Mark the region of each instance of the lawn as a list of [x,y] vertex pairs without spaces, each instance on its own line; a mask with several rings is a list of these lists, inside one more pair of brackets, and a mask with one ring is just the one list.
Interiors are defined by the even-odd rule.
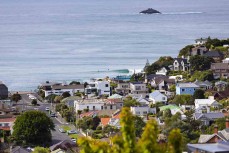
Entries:
[[79,134],[70,134],[69,137],[72,138],[77,139],[78,135]]
[[70,130],[72,129],[68,126],[64,125],[65,126],[60,126],[67,132],[69,130]]

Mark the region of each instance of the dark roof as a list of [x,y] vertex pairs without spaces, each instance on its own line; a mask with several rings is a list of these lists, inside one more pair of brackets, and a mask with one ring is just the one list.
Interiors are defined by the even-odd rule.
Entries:
[[68,150],[67,149],[72,147],[76,147],[76,143],[72,142],[74,141],[68,140],[64,140],[60,142],[51,146],[50,145],[50,150],[53,151],[60,148],[64,150]]
[[77,84],[75,85],[54,85],[53,84],[52,89],[56,90],[54,89],[84,89],[84,85],[82,84]]
[[29,153],[31,152],[26,149],[19,146],[17,146],[13,148],[11,152],[12,153]]
[[221,69],[229,69],[229,63],[213,63],[212,62],[211,67],[212,70]]
[[212,119],[216,119],[225,117],[224,116],[224,114],[220,112],[212,112],[208,113],[194,113],[194,115],[197,120],[201,118],[201,117],[205,117],[211,120]]
[[150,80],[158,78],[170,78],[168,76],[155,74],[149,74],[151,75],[147,75],[147,79]]
[[219,143],[214,143],[198,144],[187,144],[188,150],[195,152],[197,150],[201,151],[205,151],[213,153],[228,153],[229,151],[229,143],[221,142]]
[[209,57],[223,57],[223,54],[221,52],[217,51],[208,51],[208,52],[204,54],[204,56]]
[[176,59],[180,65],[183,60],[184,64],[188,64],[188,60],[183,58],[174,58],[174,62]]

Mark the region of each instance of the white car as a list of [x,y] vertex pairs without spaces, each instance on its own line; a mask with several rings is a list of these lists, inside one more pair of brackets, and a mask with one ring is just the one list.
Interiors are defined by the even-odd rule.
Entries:
[[46,107],[45,110],[48,111],[51,109],[48,107]]
[[74,141],[72,142],[76,143],[76,139],[72,138],[71,141]]
[[69,134],[77,134],[77,131],[75,130],[70,130],[66,132]]

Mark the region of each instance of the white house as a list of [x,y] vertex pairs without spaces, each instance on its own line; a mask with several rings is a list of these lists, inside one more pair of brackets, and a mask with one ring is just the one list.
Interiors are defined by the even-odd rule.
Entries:
[[199,38],[201,39],[196,39],[195,42],[196,45],[202,45],[206,43],[208,39],[206,38]]
[[150,99],[153,103],[154,104],[158,102],[161,102],[166,103],[167,101],[167,96],[166,96],[159,91],[157,90],[149,94],[149,101]]
[[182,58],[174,58],[173,66],[173,70],[176,71],[188,71],[189,69],[189,63],[188,59]]
[[158,75],[165,75],[166,77],[168,70],[164,67],[163,67],[155,73]]
[[46,81],[46,82],[41,84],[41,88],[44,92],[45,93],[45,97],[46,97],[52,94],[58,95],[62,95],[64,92],[68,92],[72,96],[75,94],[73,93],[80,92],[84,92],[84,86],[83,84],[79,84],[69,85],[53,82]]
[[145,97],[148,92],[148,88],[146,87],[146,83],[138,82],[134,82],[130,83],[130,91],[131,91],[130,93],[132,96],[139,97],[137,96],[141,97],[141,96]]
[[151,108],[148,106],[138,106],[134,107],[131,107],[130,109],[133,115],[141,116],[145,116],[149,113],[157,114],[156,113],[156,108]]
[[223,63],[229,63],[229,58],[224,58],[226,59],[222,60]]
[[206,108],[206,109],[212,107],[219,107],[220,104],[215,100],[214,101],[214,97],[213,96],[209,96],[209,98],[207,99],[195,99],[195,109]]
[[88,109],[89,111],[102,110],[116,110],[117,108],[116,109],[116,104],[114,103],[106,102],[105,100],[99,99],[88,99],[84,100],[75,100],[74,103],[74,107],[77,113],[78,110],[83,110]]
[[101,81],[95,80],[97,81],[91,82],[89,84],[85,90],[86,90],[86,94],[97,93],[99,94],[97,95],[106,95],[110,96],[111,95],[110,82],[108,81]]

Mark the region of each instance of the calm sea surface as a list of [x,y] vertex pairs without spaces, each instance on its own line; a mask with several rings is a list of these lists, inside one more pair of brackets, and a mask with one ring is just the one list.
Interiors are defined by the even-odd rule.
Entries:
[[[35,89],[39,83],[47,80],[56,81],[87,80],[94,77],[114,76],[124,74],[122,70],[128,69],[133,71],[134,69],[138,70],[143,68],[147,58],[152,62],[161,56],[171,56],[175,57],[178,53],[179,49],[188,44],[193,43],[195,38],[211,36],[212,37],[225,38],[229,37],[229,0],[80,0],[0,0],[0,80],[7,84],[10,90],[28,90]],[[150,7],[159,10],[163,14],[145,15],[137,13]]]

